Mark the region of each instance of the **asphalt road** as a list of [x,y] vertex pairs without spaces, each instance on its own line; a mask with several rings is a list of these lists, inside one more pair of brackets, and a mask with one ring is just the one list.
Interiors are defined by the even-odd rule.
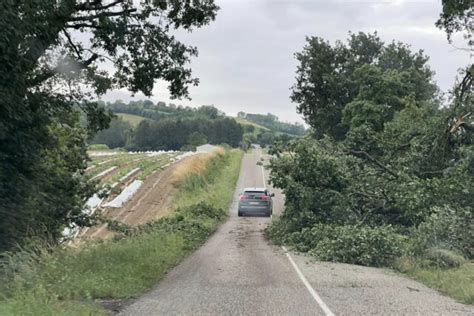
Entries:
[[[242,218],[237,217],[238,195],[244,187],[264,187],[264,179],[268,176],[257,163],[262,156],[259,149],[244,156],[237,188],[229,211],[231,216],[204,245],[173,270],[149,292],[122,311],[121,315],[341,315],[474,315],[474,308],[457,303],[418,283],[384,270],[351,265],[316,262],[307,257],[287,252],[281,248],[270,244],[264,237],[262,231],[271,219],[254,217]],[[282,213],[283,197],[279,191],[270,188],[276,195],[274,199],[274,214]]]

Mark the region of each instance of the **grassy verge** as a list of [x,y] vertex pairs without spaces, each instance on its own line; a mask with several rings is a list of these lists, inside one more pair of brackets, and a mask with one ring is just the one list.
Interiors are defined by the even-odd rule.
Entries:
[[474,263],[470,262],[471,263],[466,263],[457,268],[444,269],[432,268],[422,268],[414,266],[406,268],[401,271],[410,277],[430,287],[438,290],[442,293],[457,300],[462,303],[474,305]]
[[207,169],[195,172],[192,175],[177,181],[178,191],[177,197],[173,203],[176,208],[184,207],[202,202],[206,202],[218,208],[227,209],[232,198],[239,175],[240,168],[243,152],[239,150],[232,150],[224,154],[228,156],[225,159],[219,158],[222,153],[213,158],[209,159]]
[[205,241],[226,215],[226,209],[231,199],[238,176],[242,154],[240,151],[228,151],[210,159],[205,168],[189,177],[200,177],[202,181],[189,188],[189,183],[194,181],[184,177],[177,183],[180,200],[176,202],[177,210],[170,216],[137,228],[121,227],[123,236],[112,241],[89,244],[80,249],[62,248],[21,252],[5,257],[0,280],[0,315],[94,315],[107,313],[97,303],[96,299],[126,298],[135,297],[146,291],[170,269]]

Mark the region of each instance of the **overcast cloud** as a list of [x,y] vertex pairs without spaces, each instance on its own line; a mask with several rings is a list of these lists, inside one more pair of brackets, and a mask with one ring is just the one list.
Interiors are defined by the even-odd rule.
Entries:
[[[433,26],[441,11],[441,0],[376,0],[372,1],[332,0],[217,0],[218,4],[221,8],[215,21],[209,25],[190,33],[178,33],[178,38],[188,44],[198,47],[199,55],[191,64],[194,76],[200,78],[200,85],[189,90],[192,101],[182,100],[170,101],[166,88],[166,84],[160,83],[155,87],[152,100],[195,106],[212,104],[230,115],[234,115],[239,111],[254,113],[274,113],[284,121],[303,121],[289,99],[290,92],[289,88],[293,85],[296,67],[294,53],[301,50],[305,43],[305,36],[320,36],[332,42],[345,39],[349,31],[377,32],[384,41],[388,42],[394,39],[410,44],[414,50],[423,49],[430,58],[429,64],[436,73],[435,80],[444,92],[451,88],[458,68],[463,67],[471,61],[468,52],[455,49],[447,43],[445,33]],[[128,100],[144,98],[140,94],[132,98],[128,92],[120,90],[108,93],[103,100],[112,101],[116,99]]]

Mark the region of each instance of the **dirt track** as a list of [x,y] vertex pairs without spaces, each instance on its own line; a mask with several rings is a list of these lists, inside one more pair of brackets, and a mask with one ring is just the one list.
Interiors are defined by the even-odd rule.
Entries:
[[[105,208],[102,213],[105,217],[133,226],[142,224],[152,220],[160,218],[168,214],[171,210],[172,196],[176,189],[171,182],[172,175],[175,169],[183,160],[170,166],[163,170],[157,172],[148,177],[136,193],[131,200],[127,201],[123,207],[119,208]],[[107,224],[97,226],[86,229],[80,234],[80,238],[98,238],[105,239],[113,237],[116,234],[107,229]]]

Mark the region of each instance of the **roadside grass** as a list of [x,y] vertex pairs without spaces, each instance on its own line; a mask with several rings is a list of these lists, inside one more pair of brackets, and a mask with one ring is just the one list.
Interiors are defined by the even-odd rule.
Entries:
[[227,209],[232,198],[239,175],[240,167],[243,154],[242,150],[231,150],[224,153],[219,151],[216,156],[212,157],[208,160],[206,169],[199,169],[184,179],[177,180],[176,185],[179,190],[174,199],[173,204],[175,208],[185,207],[202,202],[206,202],[218,208]]
[[145,292],[188,254],[204,242],[215,230],[226,215],[238,177],[242,152],[238,150],[232,150],[217,155],[209,159],[205,169],[198,171],[204,180],[201,186],[192,189],[186,188],[186,177],[181,179],[175,205],[178,209],[169,216],[135,228],[124,226],[116,229],[123,234],[113,240],[101,242],[89,242],[79,249],[69,248],[45,248],[19,252],[4,256],[0,279],[0,315],[95,315],[108,314],[101,307],[97,300],[104,299],[124,299],[137,296]]
[[430,287],[438,290],[442,293],[457,300],[462,303],[474,305],[474,262],[466,263],[457,268],[445,269],[412,267],[402,272],[414,279]]

